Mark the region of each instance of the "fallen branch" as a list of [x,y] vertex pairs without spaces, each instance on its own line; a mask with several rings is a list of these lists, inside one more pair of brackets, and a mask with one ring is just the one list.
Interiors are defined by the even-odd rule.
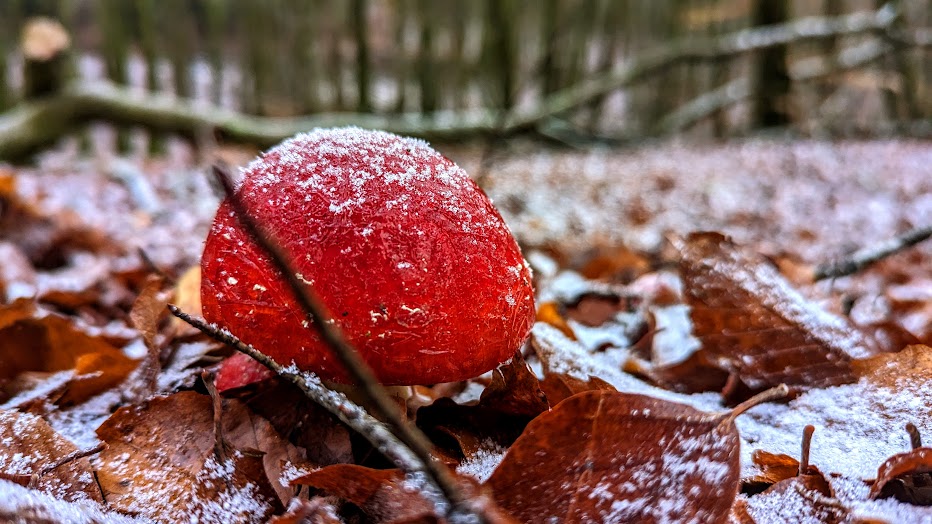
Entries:
[[859,250],[845,259],[819,265],[815,270],[813,277],[815,281],[831,278],[837,278],[853,274],[862,270],[868,266],[885,258],[902,251],[927,239],[932,237],[932,225],[927,227],[917,228],[873,246]]
[[469,112],[442,111],[432,114],[413,113],[392,115],[345,113],[319,114],[307,117],[277,118],[250,116],[208,104],[198,103],[164,94],[155,94],[123,87],[104,81],[92,82],[77,82],[66,87],[56,96],[22,104],[0,116],[0,159],[20,159],[53,142],[79,126],[93,120],[104,120],[116,124],[141,126],[152,130],[179,134],[193,140],[207,133],[215,133],[220,139],[268,147],[298,133],[318,127],[332,127],[352,125],[437,140],[450,140],[490,133],[496,129],[495,112],[481,110]]

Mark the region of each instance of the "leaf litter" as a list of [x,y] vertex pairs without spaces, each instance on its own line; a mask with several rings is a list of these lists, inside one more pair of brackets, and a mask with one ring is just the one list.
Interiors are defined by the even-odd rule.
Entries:
[[[488,376],[457,384],[420,388],[407,402],[409,416],[432,437],[436,455],[507,521],[618,521],[671,522],[932,521],[927,499],[928,453],[921,446],[911,451],[906,425],[931,438],[929,245],[892,257],[853,277],[812,283],[811,265],[932,220],[928,149],[909,142],[790,143],[748,142],[716,148],[674,146],[617,153],[508,152],[488,187],[535,268],[538,317],[530,342],[516,358]],[[25,521],[112,522],[138,521],[327,522],[434,519],[424,494],[340,423],[275,378],[224,392],[218,415],[201,373],[231,353],[163,312],[168,299],[195,315],[199,309],[197,258],[217,199],[184,160],[169,158],[144,166],[152,197],[143,202],[116,177],[49,154],[37,168],[0,172],[0,299],[0,519]],[[759,405],[729,419],[727,408],[784,381],[794,387],[791,399]],[[807,425],[815,426],[808,462],[822,473],[798,475],[801,435]],[[477,157],[468,150],[452,150],[467,170]],[[891,173],[879,187],[872,173]],[[794,159],[788,173],[779,156]]]

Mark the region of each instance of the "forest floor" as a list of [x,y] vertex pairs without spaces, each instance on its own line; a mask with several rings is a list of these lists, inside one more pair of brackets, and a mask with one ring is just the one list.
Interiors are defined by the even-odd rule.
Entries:
[[[479,180],[513,231],[534,271],[539,313],[526,356],[552,408],[533,415],[527,428],[541,438],[563,421],[555,399],[597,390],[615,389],[720,412],[779,381],[797,381],[794,401],[754,408],[738,418],[732,448],[699,442],[700,460],[683,451],[651,474],[662,477],[685,465],[703,471],[728,462],[719,456],[740,453],[741,494],[719,507],[681,485],[662,481],[626,500],[623,483],[562,478],[559,472],[532,467],[534,474],[576,486],[568,521],[654,515],[685,521],[714,515],[740,522],[778,522],[849,517],[932,522],[927,487],[894,500],[868,492],[885,458],[908,449],[907,422],[932,439],[930,348],[918,344],[905,351],[900,341],[932,345],[932,242],[927,241],[850,276],[813,282],[812,268],[932,222],[932,145],[922,141],[780,141],[751,139],[720,144],[658,143],[623,149],[559,150],[528,142],[511,143],[482,167],[481,146],[437,147]],[[289,500],[282,479],[268,477],[280,499],[242,501],[253,492],[239,484],[228,509],[180,507],[153,494],[135,497],[110,482],[122,472],[135,471],[133,491],[156,490],[159,464],[140,458],[135,468],[153,468],[148,478],[117,459],[133,462],[135,452],[112,441],[115,428],[143,431],[144,424],[115,407],[134,404],[159,421],[155,410],[195,409],[181,390],[196,389],[197,373],[221,352],[165,319],[155,325],[163,348],[173,348],[154,387],[172,406],[126,400],[100,403],[131,370],[116,371],[112,381],[62,399],[63,371],[81,368],[77,361],[57,366],[16,361],[3,334],[19,322],[42,322],[50,314],[64,316],[82,336],[103,340],[136,359],[147,351],[128,314],[153,269],[165,273],[164,290],[177,303],[198,304],[183,282],[197,263],[219,199],[205,168],[181,147],[159,159],[88,158],[63,149],[44,154],[35,168],[0,167],[0,292],[0,357],[16,363],[0,371],[0,413],[32,413],[49,422],[45,429],[70,440],[74,449],[92,449],[103,440],[113,449],[74,465],[73,477],[30,484],[31,465],[56,462],[55,452],[31,447],[29,437],[43,434],[21,415],[0,417],[0,437],[16,443],[19,463],[0,452],[2,478],[45,492],[49,498],[32,497],[0,479],[0,515],[91,515],[85,522],[118,520],[128,516],[167,521],[209,515],[245,520],[282,513]],[[408,407],[429,434],[445,433],[458,442],[443,452],[448,463],[496,491],[495,501],[518,518],[548,509],[540,504],[523,507],[504,486],[518,484],[513,457],[534,449],[529,434],[488,440],[489,429],[457,427],[438,412]],[[746,309],[754,324],[737,335],[754,336],[769,328],[796,353],[777,374],[765,366],[742,339],[733,345],[738,355],[713,354],[700,366],[675,345],[708,345],[721,311]],[[331,494],[342,493],[319,473],[338,460],[293,441],[285,452],[294,470],[286,480]],[[867,357],[844,356],[845,369],[816,375],[807,361],[836,358],[844,343],[819,338],[827,325],[846,329],[839,337],[866,337],[876,350]],[[819,488],[809,483],[816,474],[775,473],[777,463],[797,469],[804,426],[815,425],[811,462],[825,475]],[[463,405],[474,405],[487,381],[422,392],[431,401],[446,396]],[[707,373],[711,367],[734,375],[743,386],[702,384],[688,373]],[[329,500],[300,511],[346,516],[346,509]],[[244,165],[253,153],[229,148],[218,155],[234,165]],[[929,460],[913,458],[908,481],[917,483]],[[343,493],[368,520],[382,511]],[[269,408],[250,404],[251,416],[276,421]],[[710,491],[719,472],[695,481]],[[422,512],[422,506],[403,498],[390,501]],[[711,305],[703,296],[714,290],[725,298]],[[323,469],[299,468],[297,454]],[[31,296],[42,313],[22,311]],[[551,374],[564,380],[559,388],[543,377]],[[884,365],[907,365],[911,367],[883,373]],[[691,235],[704,230],[730,238]],[[93,472],[97,489],[80,475]],[[677,423],[694,419],[676,411]],[[100,509],[86,501],[106,501]]]

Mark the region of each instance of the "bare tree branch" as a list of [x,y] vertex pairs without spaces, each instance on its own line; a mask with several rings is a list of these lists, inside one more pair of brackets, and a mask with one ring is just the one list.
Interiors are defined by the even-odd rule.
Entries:
[[917,228],[876,245],[861,249],[844,259],[819,265],[815,270],[814,277],[815,281],[831,278],[837,278],[853,274],[878,261],[902,251],[927,239],[932,237],[932,226]]

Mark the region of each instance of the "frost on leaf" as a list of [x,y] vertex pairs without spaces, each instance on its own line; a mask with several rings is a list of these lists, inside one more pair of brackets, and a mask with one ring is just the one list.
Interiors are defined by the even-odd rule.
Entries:
[[[122,382],[136,366],[136,362],[101,337],[89,335],[77,327],[71,319],[42,311],[31,299],[21,299],[0,308],[0,399],[8,407],[24,407],[35,401],[48,401],[61,406],[77,404]],[[49,388],[35,388],[40,382],[49,382]],[[50,383],[55,377],[64,378],[56,385]],[[68,371],[71,376],[65,377],[57,373]]]
[[297,449],[283,441],[265,421],[251,414],[236,401],[226,401],[221,421],[224,441],[229,444],[229,452],[220,457],[216,451],[211,401],[208,397],[192,392],[184,392],[167,397],[153,399],[144,405],[121,408],[98,429],[98,436],[109,446],[100,456],[98,478],[108,504],[121,512],[141,515],[157,521],[202,520],[215,521],[260,522],[282,507],[281,497],[290,498],[290,492],[277,484],[283,462],[302,460]]
[[739,476],[738,434],[731,421],[682,405],[639,395],[602,391],[591,391],[575,395],[533,421],[510,449],[487,483],[500,505],[523,522],[538,522],[552,519],[563,522],[716,522],[726,517],[738,490]]
[[694,334],[701,341],[701,348],[692,356],[688,365],[680,364],[676,370],[667,370],[672,383],[681,378],[689,380],[683,373],[702,373],[717,370],[734,375],[754,391],[783,383],[808,388],[853,383],[856,379],[851,367],[851,361],[868,357],[879,352],[878,344],[846,319],[825,311],[799,293],[768,263],[739,249],[722,235],[715,233],[696,233],[679,243],[685,299],[691,310]]
[[101,495],[96,485],[88,458],[66,459],[70,455],[78,451],[77,447],[52,429],[45,420],[30,414],[0,410],[0,479],[32,487],[64,501],[78,501],[82,500],[101,501]]

